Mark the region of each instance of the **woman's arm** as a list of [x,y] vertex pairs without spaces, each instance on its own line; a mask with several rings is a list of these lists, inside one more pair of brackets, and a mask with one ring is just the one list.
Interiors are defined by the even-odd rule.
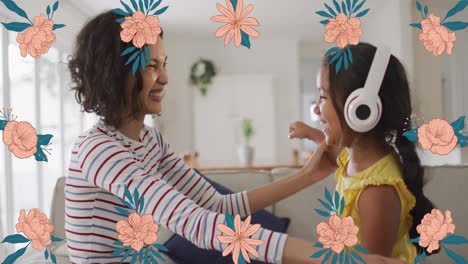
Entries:
[[370,254],[378,254],[384,256],[391,256],[393,248],[396,242],[400,223],[401,207],[401,203],[398,195],[396,191],[392,186],[386,185],[380,186],[370,186],[364,189],[359,197],[358,204],[360,220],[360,230],[362,246],[368,250]]

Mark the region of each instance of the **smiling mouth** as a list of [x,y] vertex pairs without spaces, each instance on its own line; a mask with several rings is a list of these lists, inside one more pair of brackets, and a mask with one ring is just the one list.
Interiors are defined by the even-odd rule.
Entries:
[[150,91],[149,95],[151,99],[152,99],[159,102],[160,101],[161,101],[164,96],[166,90],[164,89],[157,89],[159,90],[154,90]]

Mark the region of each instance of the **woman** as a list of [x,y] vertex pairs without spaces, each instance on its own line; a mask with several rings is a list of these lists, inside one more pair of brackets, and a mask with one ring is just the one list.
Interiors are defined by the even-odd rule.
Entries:
[[[116,222],[126,218],[115,212],[114,206],[123,206],[117,197],[124,198],[124,186],[132,193],[136,190],[146,197],[142,215],[151,214],[156,223],[184,237],[199,247],[224,251],[228,245],[219,243],[215,238],[222,233],[214,227],[218,224],[225,224],[224,213],[245,216],[285,198],[326,177],[336,168],[335,162],[321,157],[326,148],[321,147],[317,154],[299,171],[279,181],[248,191],[227,195],[221,195],[197,173],[184,165],[158,131],[143,124],[145,115],[162,113],[162,101],[168,81],[166,66],[167,59],[161,33],[155,45],[148,45],[151,61],[144,71],[139,70],[134,77],[130,67],[120,55],[130,44],[122,42],[120,38],[121,27],[114,21],[120,17],[112,12],[106,12],[89,21],[78,35],[75,52],[69,64],[77,100],[87,112],[94,112],[102,118],[93,128],[81,135],[74,145],[66,187],[66,237],[72,263],[119,262],[122,257],[112,257],[113,244],[117,239]],[[260,253],[255,259],[276,263],[320,263],[308,257],[314,253],[313,243],[261,228],[252,238],[266,241],[256,249]],[[372,261],[388,261],[376,256],[364,256]]]

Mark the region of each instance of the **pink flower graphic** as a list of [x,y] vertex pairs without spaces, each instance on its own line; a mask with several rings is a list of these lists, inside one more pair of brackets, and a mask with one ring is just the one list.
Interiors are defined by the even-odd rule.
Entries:
[[360,19],[354,17],[350,18],[343,13],[341,13],[334,18],[329,19],[329,22],[325,26],[326,31],[325,34],[325,40],[328,42],[336,42],[337,46],[341,49],[345,47],[349,44],[353,45],[357,45],[359,43],[360,37],[363,33],[361,27],[361,23]]
[[238,0],[237,5],[235,10],[230,0],[226,0],[227,9],[222,6],[221,4],[217,3],[217,9],[223,14],[221,15],[214,16],[209,19],[215,22],[225,23],[227,24],[217,30],[216,35],[217,38],[221,37],[227,33],[224,44],[226,46],[232,39],[234,37],[236,47],[239,47],[242,41],[241,30],[248,35],[257,38],[260,34],[254,29],[250,26],[258,26],[259,22],[255,18],[246,16],[252,11],[254,6],[251,4],[247,6],[245,10],[243,10],[243,0]]
[[28,52],[32,57],[36,58],[40,58],[41,55],[47,53],[52,45],[52,43],[56,41],[56,37],[53,31],[54,22],[46,18],[43,12],[41,15],[33,18],[33,25],[27,28],[24,33],[18,33],[16,41],[20,44],[21,56],[26,57]]
[[428,19],[424,19],[421,23],[422,31],[419,36],[419,39],[423,41],[424,45],[428,51],[433,53],[436,57],[440,55],[447,49],[447,54],[451,56],[453,45],[453,43],[456,39],[456,35],[454,32],[450,32],[445,26],[441,25],[441,21],[440,17],[438,17],[431,13]]
[[246,261],[246,262],[250,263],[250,259],[247,252],[249,252],[258,258],[258,253],[253,246],[263,245],[264,241],[260,240],[249,238],[254,234],[260,229],[260,224],[255,224],[250,227],[251,216],[248,216],[244,223],[241,225],[240,215],[236,215],[234,221],[235,230],[233,230],[227,226],[222,224],[217,224],[217,229],[228,235],[226,236],[217,236],[218,240],[222,243],[229,243],[229,246],[223,251],[222,255],[226,256],[232,252],[233,253],[232,258],[235,264],[239,263],[238,262],[239,256],[241,252],[243,257]]
[[345,246],[350,247],[356,244],[358,240],[357,238],[358,228],[354,223],[353,218],[349,216],[342,219],[336,215],[334,215],[329,218],[328,223],[323,222],[317,225],[317,232],[319,236],[318,241],[323,244],[324,248],[330,248],[337,253],[339,253],[343,250]]
[[8,147],[11,153],[13,153],[17,158],[24,159],[29,157],[33,155],[37,152],[37,147],[38,139],[35,128],[28,122],[22,121],[23,122],[12,121],[8,121],[4,129],[3,136],[3,141]]
[[127,43],[133,40],[133,45],[138,48],[140,48],[147,44],[155,44],[160,33],[161,33],[161,29],[159,25],[159,17],[151,15],[147,16],[139,10],[131,16],[125,17],[125,21],[121,23],[122,30],[121,33],[121,40]]
[[129,246],[138,252],[144,247],[144,244],[151,245],[157,241],[157,237],[158,225],[154,223],[153,215],[148,214],[141,216],[137,213],[133,213],[128,217],[128,221],[122,220],[117,223],[116,229],[119,234],[118,239],[123,242],[123,246]]
[[20,211],[20,215],[17,222],[16,227],[17,232],[23,232],[27,238],[32,241],[32,247],[42,252],[46,246],[52,244],[51,237],[51,233],[54,229],[53,225],[49,223],[47,216],[36,208],[31,210],[30,210],[27,216],[24,209]]
[[452,126],[445,120],[436,118],[418,128],[418,139],[420,144],[423,149],[430,150],[433,154],[445,155],[452,151],[455,147],[458,141],[457,137]]
[[439,241],[444,239],[448,233],[455,233],[455,226],[456,225],[452,224],[451,212],[448,210],[445,211],[445,218],[441,211],[437,209],[433,209],[430,213],[426,214],[422,220],[420,225],[417,226],[417,231],[420,235],[419,245],[422,247],[428,247],[427,250],[430,254],[433,250],[437,250],[439,247]]

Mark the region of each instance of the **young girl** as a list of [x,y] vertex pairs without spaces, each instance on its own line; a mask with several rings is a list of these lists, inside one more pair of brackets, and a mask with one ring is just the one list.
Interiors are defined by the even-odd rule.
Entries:
[[320,118],[321,123],[325,126],[323,133],[300,122],[290,124],[290,138],[308,138],[318,143],[324,141],[336,151],[328,152],[329,158],[337,159],[338,167],[335,177],[337,183],[336,190],[344,196],[346,205],[344,215],[353,217],[354,221],[359,227],[359,243],[371,253],[400,259],[411,263],[416,255],[416,247],[407,241],[412,237],[418,236],[415,229],[425,213],[430,212],[433,206],[423,193],[423,171],[413,143],[402,135],[410,126],[406,119],[411,115],[410,91],[404,68],[396,57],[391,55],[379,93],[382,104],[382,115],[377,125],[369,132],[359,133],[352,130],[345,120],[343,112],[346,99],[353,91],[364,86],[377,48],[364,42],[355,46],[350,46],[354,61],[348,70],[342,70],[336,75],[334,64],[327,64],[333,55],[325,58],[317,81],[320,96],[320,100],[314,111]]

